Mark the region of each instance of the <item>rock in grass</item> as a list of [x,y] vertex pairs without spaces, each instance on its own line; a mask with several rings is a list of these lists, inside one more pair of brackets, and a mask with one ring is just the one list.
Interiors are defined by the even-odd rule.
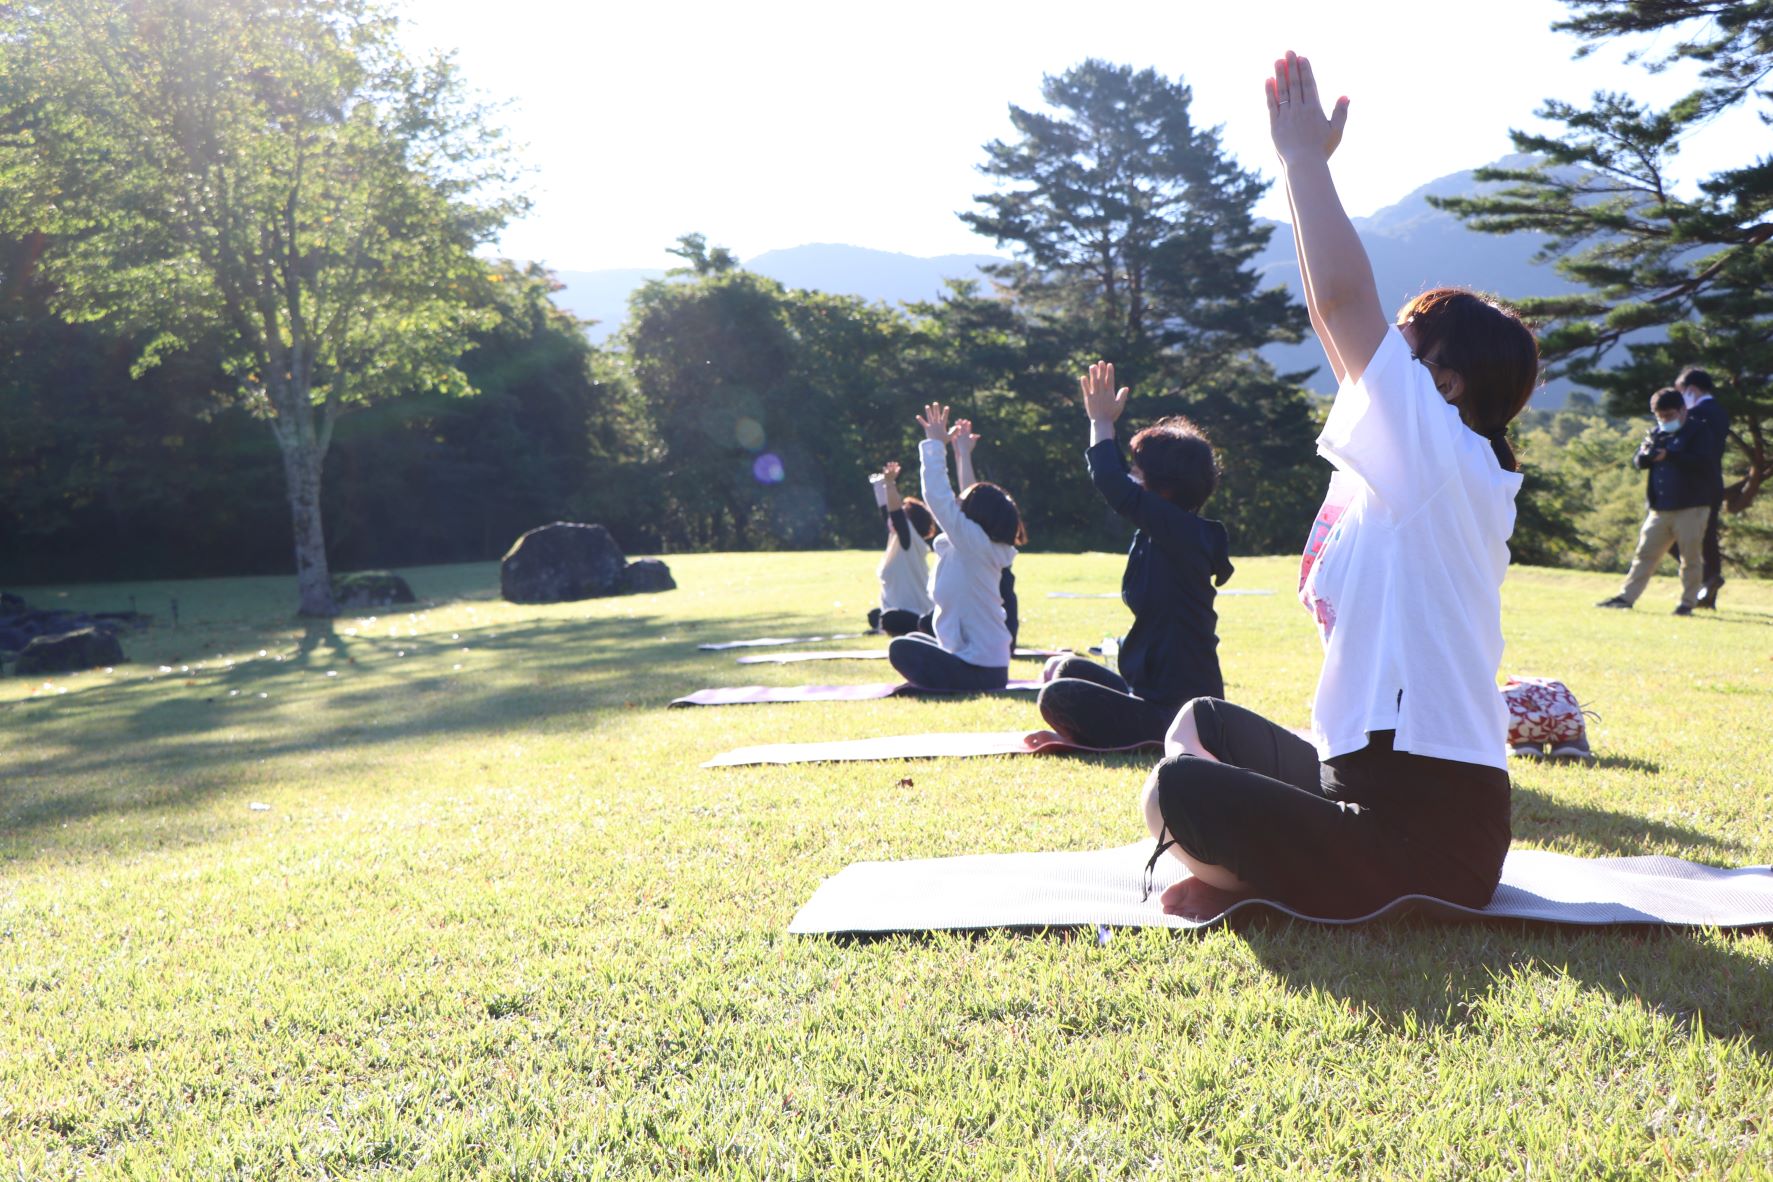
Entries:
[[607,529],[601,525],[558,522],[530,530],[518,538],[501,561],[501,592],[504,599],[514,603],[536,604],[569,601],[621,593],[626,559]]
[[22,676],[75,672],[123,663],[126,659],[116,636],[98,627],[87,627],[59,635],[38,637],[32,640],[19,652],[15,667],[15,674]]
[[630,563],[623,569],[622,590],[628,593],[639,593],[665,591],[675,589],[676,585],[667,565],[659,559],[642,559]]
[[368,571],[333,575],[331,579],[332,593],[338,608],[363,608],[415,603],[416,599],[408,584],[399,576],[389,571]]

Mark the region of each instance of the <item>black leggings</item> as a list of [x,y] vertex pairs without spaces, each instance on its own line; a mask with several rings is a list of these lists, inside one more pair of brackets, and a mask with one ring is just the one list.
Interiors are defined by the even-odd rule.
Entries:
[[1047,725],[1068,741],[1087,747],[1108,748],[1128,747],[1151,741],[1161,742],[1177,711],[1175,705],[1152,702],[1134,695],[1127,682],[1116,673],[1083,657],[1071,656],[1055,664],[1052,680],[1041,690],[1037,705]]
[[1317,918],[1352,918],[1366,915],[1405,894],[1423,894],[1478,909],[1488,904],[1499,880],[1510,837],[1510,782],[1502,769],[1394,751],[1392,731],[1371,732],[1368,747],[1319,764],[1313,745],[1254,713],[1216,698],[1194,699],[1194,723],[1203,746],[1223,763],[1184,755],[1166,759],[1156,768],[1159,807],[1169,836],[1196,861],[1228,869],[1260,895]]
[[879,629],[894,637],[902,636],[917,632],[933,635],[933,612],[920,616],[906,609],[891,609],[880,613],[878,624]]
[[908,682],[920,688],[941,691],[975,691],[1003,689],[1008,682],[1008,668],[976,666],[943,649],[934,638],[920,633],[914,633],[892,639],[888,651],[889,662]]

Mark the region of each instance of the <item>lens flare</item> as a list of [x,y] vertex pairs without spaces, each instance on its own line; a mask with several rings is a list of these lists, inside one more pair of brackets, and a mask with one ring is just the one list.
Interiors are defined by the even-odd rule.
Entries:
[[734,428],[735,438],[740,445],[750,451],[757,452],[763,447],[765,440],[764,427],[756,420],[749,417],[741,417],[736,420]]
[[780,458],[772,453],[763,453],[757,457],[752,466],[754,478],[761,484],[779,484],[785,479],[785,470]]

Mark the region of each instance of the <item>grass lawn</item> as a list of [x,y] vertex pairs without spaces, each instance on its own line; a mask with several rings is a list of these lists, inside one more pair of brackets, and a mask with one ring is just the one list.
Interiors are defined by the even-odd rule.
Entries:
[[[740,667],[697,641],[854,630],[873,593],[873,553],[674,556],[677,592],[543,608],[501,603],[494,565],[408,570],[421,610],[345,615],[329,627],[293,623],[290,579],[16,589],[38,606],[139,607],[160,619],[113,672],[0,684],[0,1176],[26,1178],[1184,1178],[1210,1176],[1758,1178],[1773,1172],[1773,944],[1765,934],[1417,925],[1335,930],[1281,923],[1193,936],[1123,930],[1105,944],[1060,933],[846,942],[786,937],[786,922],[822,879],[853,860],[1116,845],[1144,835],[1133,801],[1149,757],[1004,758],[702,770],[699,761],[737,744],[1038,724],[1030,701],[1003,697],[666,711],[668,699],[703,685],[885,679],[881,663]],[[1673,619],[1674,581],[1659,578],[1634,613],[1594,611],[1618,577],[1518,568],[1505,585],[1506,671],[1560,676],[1602,717],[1590,730],[1600,765],[1516,769],[1516,843],[1584,855],[1664,853],[1722,865],[1773,862],[1773,584],[1732,578],[1717,614]],[[1231,586],[1279,592],[1219,601],[1228,695],[1283,722],[1303,723],[1321,655],[1292,591],[1296,559],[1244,559]],[[1045,591],[1116,589],[1121,557],[1030,555],[1017,563],[1025,643],[1086,645],[1126,626],[1118,601],[1046,599]]]

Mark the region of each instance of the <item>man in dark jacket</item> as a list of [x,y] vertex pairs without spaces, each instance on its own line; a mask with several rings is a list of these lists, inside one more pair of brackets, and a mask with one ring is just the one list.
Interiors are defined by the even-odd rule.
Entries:
[[1721,555],[1719,539],[1719,520],[1724,488],[1722,463],[1728,440],[1729,415],[1720,402],[1713,397],[1713,382],[1707,371],[1694,367],[1686,367],[1674,383],[1686,403],[1690,423],[1703,424],[1710,432],[1710,452],[1712,493],[1709,516],[1702,544],[1702,585],[1696,603],[1697,607],[1715,609],[1718,592],[1725,580],[1721,572]]
[[1655,570],[1672,545],[1680,545],[1681,599],[1673,614],[1691,616],[1702,583],[1700,551],[1711,500],[1710,432],[1701,424],[1689,422],[1681,392],[1671,387],[1660,390],[1650,400],[1656,423],[1633,458],[1634,466],[1648,471],[1646,495],[1649,508],[1627,578],[1619,593],[1597,606],[1629,609],[1642,594]]

